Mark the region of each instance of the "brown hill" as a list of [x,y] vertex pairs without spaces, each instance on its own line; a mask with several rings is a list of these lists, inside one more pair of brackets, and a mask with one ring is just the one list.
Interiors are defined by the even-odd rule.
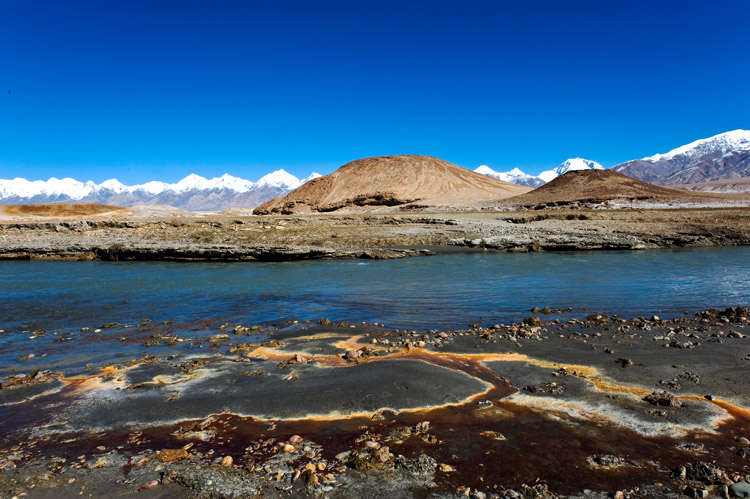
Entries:
[[2,206],[0,209],[4,211],[6,215],[18,217],[67,217],[80,216],[103,215],[113,213],[118,213],[129,210],[125,208],[107,205],[91,203],[49,203],[49,204],[15,205]]
[[548,207],[574,205],[594,205],[616,200],[627,201],[639,201],[651,203],[704,203],[728,201],[730,197],[669,188],[660,186],[632,178],[612,170],[591,170],[570,171],[533,191],[507,200],[510,204],[528,207]]
[[282,213],[280,214],[329,212],[343,209],[356,210],[365,207],[384,207],[401,206],[424,207],[467,207],[507,198],[530,191],[529,188],[491,178],[474,172],[437,158],[418,155],[399,155],[367,158],[350,162],[331,174],[310,181],[283,197],[272,200],[256,208],[255,214]]

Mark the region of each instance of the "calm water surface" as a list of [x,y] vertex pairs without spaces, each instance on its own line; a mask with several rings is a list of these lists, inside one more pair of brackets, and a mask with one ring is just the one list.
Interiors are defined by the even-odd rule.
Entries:
[[277,263],[55,262],[0,262],[0,330],[96,327],[108,322],[131,323],[147,318],[153,321],[173,320],[177,325],[206,321],[223,321],[248,324],[287,319],[320,319],[378,322],[391,326],[421,329],[463,327],[479,319],[484,324],[522,320],[532,306],[574,309],[569,315],[577,317],[593,312],[631,317],[654,314],[669,316],[706,308],[750,303],[750,247],[716,249],[518,254],[464,254],[377,261],[348,260]]

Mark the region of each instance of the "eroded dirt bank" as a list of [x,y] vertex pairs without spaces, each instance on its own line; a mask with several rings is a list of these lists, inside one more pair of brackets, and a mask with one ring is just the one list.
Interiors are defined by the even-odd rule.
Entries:
[[211,260],[216,261],[357,258],[393,258],[467,249],[494,251],[531,251],[585,249],[625,249],[741,245],[750,244],[750,210],[742,208],[591,210],[559,210],[422,214],[374,214],[253,217],[245,212],[213,214],[176,213],[151,208],[138,211],[99,215],[65,217],[6,217],[0,221],[0,259],[125,260]]
[[656,317],[625,319],[595,315],[560,323],[554,310],[534,309],[524,323],[444,331],[388,330],[375,324],[319,323],[276,325],[217,324],[212,335],[183,340],[178,330],[162,333],[136,328],[98,332],[99,341],[143,342],[144,355],[63,371],[49,370],[56,360],[44,356],[24,360],[29,370],[4,377],[0,391],[0,488],[10,496],[45,497],[99,496],[200,497],[562,497],[740,497],[750,484],[750,326],[747,307],[739,307],[668,320]]

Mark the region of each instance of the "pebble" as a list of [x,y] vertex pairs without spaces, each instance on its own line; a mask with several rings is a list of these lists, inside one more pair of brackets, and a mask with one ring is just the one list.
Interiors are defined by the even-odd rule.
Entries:
[[749,440],[745,437],[741,437],[737,438],[736,442],[743,445],[750,445],[750,440]]
[[146,490],[151,489],[157,486],[160,483],[156,480],[150,480],[142,484],[139,488],[139,490]]
[[224,467],[231,467],[233,463],[233,458],[230,456],[226,456],[222,459],[221,463],[221,466]]
[[355,359],[359,358],[361,354],[361,350],[347,350],[345,356],[346,359]]

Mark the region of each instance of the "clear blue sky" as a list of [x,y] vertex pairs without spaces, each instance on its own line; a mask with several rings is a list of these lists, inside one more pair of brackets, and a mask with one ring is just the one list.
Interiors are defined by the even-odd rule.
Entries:
[[301,177],[314,170],[324,174],[353,159],[386,154],[428,154],[471,168],[485,163],[502,172],[516,166],[532,174],[555,166],[569,157],[583,156],[608,166],[668,150],[696,139],[739,128],[750,128],[750,1],[616,1],[400,1],[376,0],[308,1],[0,0],[0,178],[43,179],[66,176],[99,182],[112,177],[131,184],[150,180],[175,181],[192,172],[208,177],[228,173],[253,180],[279,167]]

